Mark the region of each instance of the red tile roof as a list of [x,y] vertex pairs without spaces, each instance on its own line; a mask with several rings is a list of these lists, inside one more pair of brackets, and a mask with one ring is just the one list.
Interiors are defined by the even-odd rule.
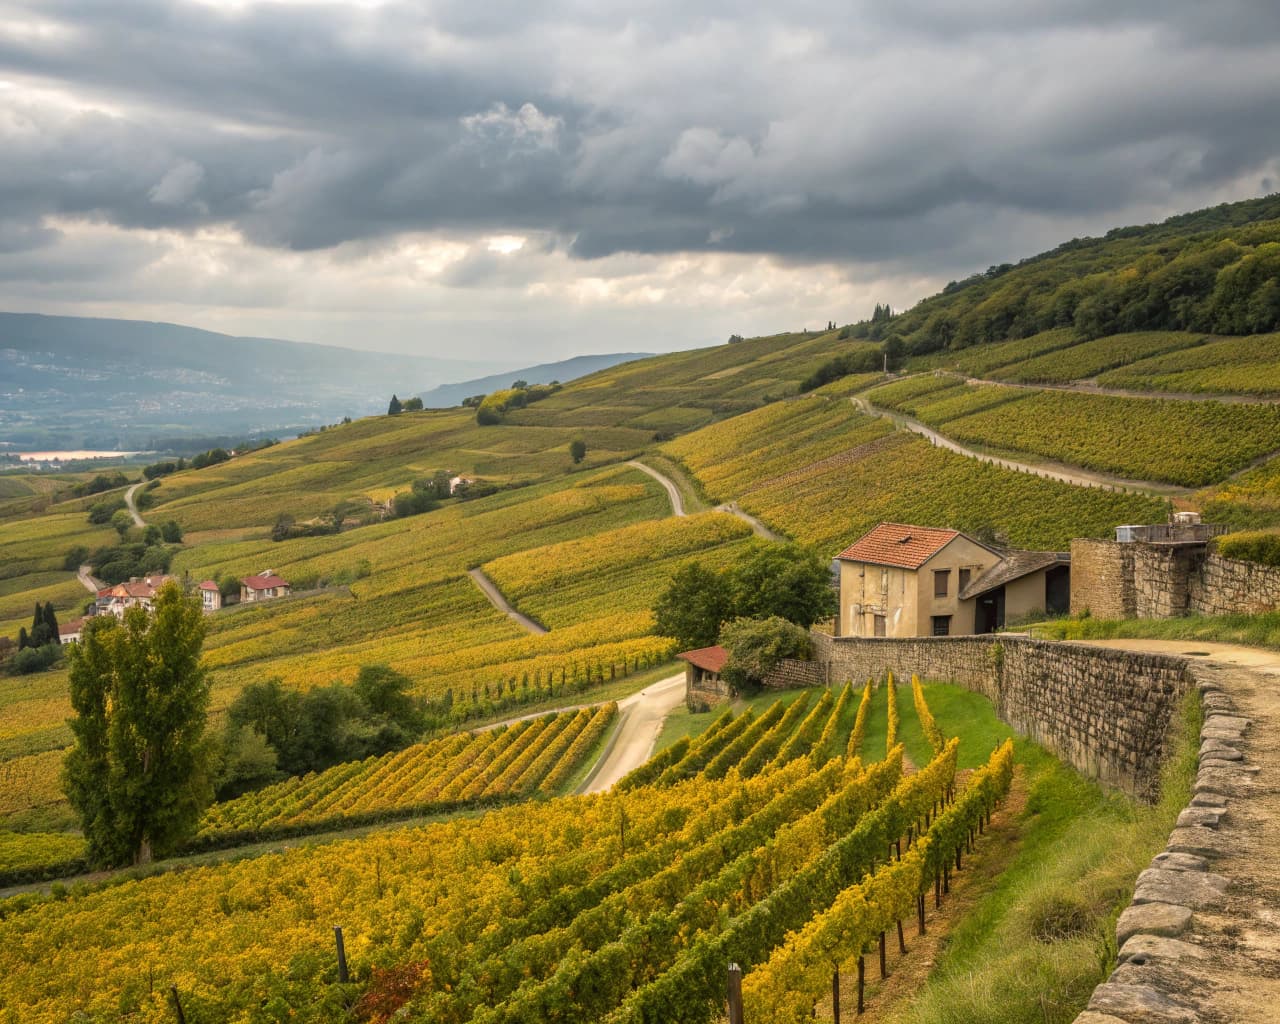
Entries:
[[837,559],[912,569],[917,569],[952,540],[961,535],[959,531],[893,523],[881,523],[838,555]]
[[217,591],[220,589],[217,583],[211,580],[205,580],[199,585],[199,589],[203,591]]
[[723,669],[728,657],[728,651],[719,645],[676,654],[678,658],[684,660],[703,670],[717,674]]
[[241,580],[244,586],[252,590],[263,590],[281,587],[288,587],[289,585],[284,579],[268,571],[257,575],[248,577]]
[[87,617],[79,617],[68,622],[59,624],[59,635],[64,636],[81,633]]
[[105,588],[97,592],[98,597],[132,598],[139,599],[153,599],[160,588],[166,583],[174,579],[172,575],[161,575],[139,579],[132,579],[127,582]]

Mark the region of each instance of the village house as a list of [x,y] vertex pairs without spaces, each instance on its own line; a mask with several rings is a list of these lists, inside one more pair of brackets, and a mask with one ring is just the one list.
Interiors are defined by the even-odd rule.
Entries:
[[68,622],[59,624],[59,643],[64,645],[81,640],[84,625],[87,620],[85,617],[80,617]]
[[133,607],[142,607],[149,611],[153,609],[156,593],[164,584],[176,579],[170,575],[159,575],[140,578],[134,577],[127,582],[104,588],[97,592],[94,614],[109,614],[122,619],[125,611]]
[[1070,555],[1061,552],[999,551],[959,531],[882,522],[839,554],[839,606],[836,636],[903,637],[985,634],[1001,630],[1009,620],[1037,614],[1067,612],[1070,593]]
[[254,576],[247,577],[241,580],[241,603],[249,603],[289,596],[290,590],[290,584],[270,570],[265,570]]
[[222,606],[222,597],[220,589],[217,583],[211,580],[205,580],[198,587],[200,593],[202,610],[206,614],[219,610]]

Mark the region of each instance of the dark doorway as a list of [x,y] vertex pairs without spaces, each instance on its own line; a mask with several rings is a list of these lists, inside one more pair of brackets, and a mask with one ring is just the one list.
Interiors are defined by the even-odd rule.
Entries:
[[1045,574],[1046,593],[1045,604],[1046,612],[1051,615],[1064,615],[1069,612],[1070,602],[1070,567],[1066,565],[1059,565],[1048,569]]
[[992,633],[1004,628],[1005,616],[1005,588],[1001,586],[983,595],[977,599],[975,607],[975,633],[980,634]]

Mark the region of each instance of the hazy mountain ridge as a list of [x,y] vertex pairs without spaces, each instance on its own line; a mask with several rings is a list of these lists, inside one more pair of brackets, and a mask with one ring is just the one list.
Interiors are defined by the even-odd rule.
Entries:
[[465,398],[503,388],[508,388],[516,380],[523,380],[530,384],[544,384],[556,381],[563,383],[627,362],[651,357],[654,353],[612,353],[580,356],[556,362],[541,364],[519,370],[504,372],[454,384],[441,385],[419,395],[427,408],[449,408],[460,404]]

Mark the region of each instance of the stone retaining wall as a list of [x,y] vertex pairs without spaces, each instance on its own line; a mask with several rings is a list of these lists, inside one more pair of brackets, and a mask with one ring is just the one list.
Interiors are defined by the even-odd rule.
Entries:
[[1230,949],[1239,944],[1240,923],[1233,917],[1220,914],[1230,893],[1250,884],[1251,880],[1221,873],[1227,844],[1217,831],[1227,815],[1241,816],[1237,803],[1254,795],[1254,776],[1260,769],[1251,763],[1247,734],[1252,722],[1241,717],[1222,685],[1223,671],[1199,664],[1190,669],[1200,693],[1205,714],[1197,774],[1190,804],[1181,813],[1164,849],[1138,877],[1132,901],[1116,923],[1117,965],[1107,980],[1095,988],[1087,1009],[1075,1019],[1075,1024],[1182,1024],[1225,1019],[1214,1004],[1213,988],[1204,984],[1202,968],[1212,951]]
[[888,669],[904,680],[914,673],[933,680],[954,682],[989,697],[1001,719],[1083,773],[1146,801],[1155,797],[1161,765],[1169,750],[1169,726],[1183,697],[1193,686],[1186,659],[1010,636],[893,639],[877,638],[837,638],[814,632],[814,661],[829,663],[832,682],[882,678]]
[[826,685],[828,678],[828,667],[824,662],[783,659],[763,681],[763,685],[768,688],[785,688]]
[[1201,545],[1162,545],[1076,539],[1072,543],[1071,614],[1086,613],[1098,618],[1168,618],[1191,614],[1215,615],[1269,611],[1280,608],[1280,569],[1222,557]]

